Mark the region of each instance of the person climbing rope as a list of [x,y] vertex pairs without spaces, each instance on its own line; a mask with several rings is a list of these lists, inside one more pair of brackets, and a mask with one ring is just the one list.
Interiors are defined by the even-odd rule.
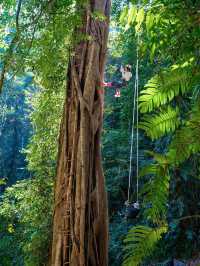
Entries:
[[120,67],[120,71],[122,75],[122,77],[120,81],[107,82],[103,82],[102,86],[103,85],[105,87],[115,88],[116,89],[115,93],[115,97],[119,97],[121,96],[120,89],[125,86],[127,86],[128,80],[129,82],[132,76],[131,70],[131,66],[129,65],[125,65],[125,67],[122,66]]
[[137,202],[131,203],[127,200],[125,203],[126,209],[126,218],[129,219],[135,219],[139,213],[140,211],[140,206],[138,200]]

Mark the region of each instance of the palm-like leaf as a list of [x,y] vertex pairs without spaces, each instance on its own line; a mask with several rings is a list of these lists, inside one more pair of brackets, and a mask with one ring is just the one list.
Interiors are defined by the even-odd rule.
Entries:
[[[167,205],[169,190],[169,183],[170,177],[167,175],[160,169],[158,169],[157,172],[161,172],[162,173],[155,175],[156,176],[150,178],[149,182],[148,182],[144,185],[142,191],[140,193],[145,194],[144,201],[146,208],[144,211],[144,216],[149,220],[150,220],[156,224],[159,224],[160,221],[165,219],[166,217],[167,209]],[[163,173],[162,175],[159,174]]]
[[150,175],[148,182],[146,182],[141,191],[141,195],[145,195],[144,200],[144,205],[145,209],[144,212],[144,216],[155,224],[159,225],[160,221],[165,220],[167,211],[167,206],[166,204],[168,200],[169,188],[169,181],[170,179],[168,171],[168,167],[169,163],[166,156],[164,155],[152,152],[149,152],[153,157],[156,162],[152,163],[141,170],[140,175]]
[[190,118],[186,124],[178,130],[177,130],[175,135],[169,147],[169,150],[167,154],[168,159],[172,165],[178,165],[184,162],[185,161],[193,154],[200,152],[200,137],[199,139],[200,133],[200,109],[198,101],[197,104],[194,106],[190,115]]
[[124,266],[135,266],[140,265],[140,264],[144,259],[146,257],[151,255],[156,245],[156,244],[160,239],[163,233],[167,232],[167,228],[166,226],[162,226],[158,228],[152,228],[145,226],[136,226],[131,229],[128,234],[125,240],[125,259],[123,265]]
[[172,107],[168,106],[167,110],[162,111],[157,114],[152,114],[146,115],[143,117],[143,121],[141,121],[139,127],[145,131],[146,135],[150,137],[152,140],[157,139],[163,136],[167,133],[172,132],[180,125],[179,114],[179,109],[177,108],[173,109]]
[[141,95],[139,99],[140,103],[140,112],[145,113],[150,112],[159,107],[166,104],[173,100],[175,96],[186,93],[188,91],[192,88],[190,80],[191,80],[191,67],[177,67],[173,66],[173,67],[165,71],[158,75],[158,74],[151,78],[145,86],[145,90],[141,91]]

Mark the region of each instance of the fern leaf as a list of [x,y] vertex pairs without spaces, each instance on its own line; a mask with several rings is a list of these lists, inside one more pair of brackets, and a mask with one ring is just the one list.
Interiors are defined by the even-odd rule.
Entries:
[[157,242],[161,239],[163,233],[167,232],[167,228],[168,227],[164,226],[157,228],[152,228],[145,226],[136,226],[131,229],[128,234],[124,242],[125,242],[125,258],[123,264],[123,266],[135,266],[140,265],[145,258],[151,255],[155,247]]
[[152,221],[155,224],[159,224],[160,220],[164,220],[166,217],[167,210],[167,206],[169,191],[169,183],[170,177],[167,175],[158,175],[158,174],[153,177],[144,185],[142,190],[141,193],[145,195],[144,200],[144,204],[146,207],[144,211],[144,215],[147,219]]
[[159,164],[160,166],[164,167],[168,165],[169,163],[167,156],[166,156],[162,154],[156,153],[151,151],[147,151],[145,152],[153,157],[153,158],[158,164],[155,164],[155,163],[150,164],[143,167],[140,171],[140,177],[142,177],[146,175],[154,175],[158,174],[158,165]]
[[145,90],[141,91],[141,95],[139,99],[140,103],[140,111],[143,113],[151,112],[153,110],[172,101],[174,97],[181,94],[185,94],[187,92],[192,89],[191,82],[190,83],[191,77],[191,67],[187,65],[177,67],[173,66],[168,70],[166,70],[159,75],[158,74],[151,78],[145,86]]
[[144,214],[145,218],[158,225],[161,220],[166,220],[167,206],[169,191],[169,183],[170,179],[168,171],[169,163],[167,156],[149,151],[148,153],[154,158],[155,162],[150,164],[146,166],[141,170],[140,175],[146,175],[150,176],[148,181],[144,184],[140,194],[141,194],[141,198],[144,198],[143,202],[144,206]]
[[167,165],[169,163],[166,155],[158,153],[151,151],[146,151],[146,153],[152,156],[154,160],[160,164],[161,165]]
[[172,165],[178,165],[184,162],[185,161],[193,154],[200,152],[200,137],[199,139],[200,133],[200,106],[198,102],[197,103],[194,107],[190,115],[190,119],[188,120],[187,124],[183,126],[183,127],[176,131],[176,133],[169,147],[169,150],[167,154],[168,159]]
[[153,140],[157,139],[163,136],[167,133],[172,132],[180,125],[179,112],[178,108],[174,109],[173,108],[169,106],[166,110],[162,111],[157,114],[152,114],[146,115],[143,117],[143,121],[141,122],[140,123],[139,127],[145,131],[146,135],[150,137]]
[[155,175],[157,172],[157,166],[153,164],[149,164],[151,165],[148,165],[144,167],[140,170],[140,177],[142,177],[148,175]]
[[172,165],[178,165],[182,163],[188,159],[193,154],[200,152],[200,142],[199,138],[200,132],[200,128],[199,126],[198,135],[196,134],[195,129],[185,128],[183,128],[176,132],[176,134],[171,144],[170,145],[167,155]]
[[191,130],[187,128],[183,128],[179,130],[178,130],[175,135],[171,144],[170,145],[167,155],[172,165],[178,165],[186,160],[191,156],[192,152],[191,146],[192,142],[192,137]]

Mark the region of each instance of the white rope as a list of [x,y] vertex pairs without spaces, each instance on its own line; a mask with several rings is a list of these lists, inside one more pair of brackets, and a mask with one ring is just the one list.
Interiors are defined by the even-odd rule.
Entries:
[[[135,111],[136,113],[136,199],[138,204],[139,202],[139,126],[138,128],[139,120],[139,101],[138,103],[139,95],[139,42],[140,38],[139,36],[139,32],[137,33],[136,52],[136,61],[135,76],[134,95],[133,110],[132,119],[132,123],[131,142],[130,154],[129,167],[129,175],[128,194],[128,199],[127,203],[130,204],[130,191],[131,185],[132,167],[133,151],[134,137],[135,117]],[[149,5],[150,9],[153,2],[153,0],[149,0],[149,2],[148,7]],[[140,6],[140,0],[138,0],[138,9]]]
[[130,155],[129,164],[129,177],[128,194],[128,203],[130,203],[130,193],[131,183],[132,167],[133,151],[134,134],[135,117],[136,102],[137,88],[137,78],[136,80],[137,72],[137,65],[138,65],[136,62],[135,79],[134,94],[133,107],[132,120],[132,124],[131,141]]
[[136,75],[136,79],[137,83],[136,90],[137,93],[136,98],[136,103],[137,107],[136,114],[137,119],[136,122],[136,128],[137,132],[136,137],[136,170],[136,186],[137,192],[136,190],[137,199],[137,203],[139,199],[139,126],[138,128],[139,120],[139,105],[138,101],[139,97],[139,53],[138,49],[139,41],[139,34],[138,32],[137,41],[137,62],[136,71],[137,69]]
[[133,106],[132,123],[131,142],[130,154],[129,165],[129,175],[128,194],[128,205],[130,202],[130,192],[131,186],[132,166],[134,137],[135,117],[135,112],[136,114],[136,195],[137,203],[139,200],[139,130],[138,126],[139,120],[139,107],[138,103],[139,91],[139,47],[138,49],[139,43],[139,33],[137,33],[136,54],[136,62],[135,75],[134,94]]

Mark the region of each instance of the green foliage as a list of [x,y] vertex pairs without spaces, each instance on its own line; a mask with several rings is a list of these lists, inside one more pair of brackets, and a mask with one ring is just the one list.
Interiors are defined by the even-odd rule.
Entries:
[[187,92],[192,89],[192,85],[190,81],[191,79],[191,66],[186,61],[182,66],[178,65],[173,65],[170,69],[163,71],[151,78],[145,86],[145,90],[141,91],[141,95],[139,99],[140,103],[140,111],[143,113],[150,112],[157,108],[170,102],[178,95],[183,95]]
[[147,219],[152,221],[156,224],[160,224],[158,223],[163,220],[166,216],[167,210],[167,205],[169,190],[169,180],[170,180],[169,176],[165,175],[161,175],[161,176],[158,175],[153,178],[147,183],[143,186],[142,193],[146,193],[145,197],[144,198],[144,203],[147,207],[144,211],[144,215]]
[[[125,265],[152,264],[152,256],[160,254],[156,248],[166,231],[170,241],[176,246],[175,236],[179,235],[178,244],[185,250],[191,250],[180,237],[183,233],[174,220],[174,212],[183,216],[185,200],[190,199],[188,186],[180,196],[174,188],[174,198],[169,199],[169,180],[175,188],[177,183],[177,167],[186,180],[192,180],[191,176],[199,177],[199,156],[200,114],[198,98],[192,97],[194,88],[198,94],[199,72],[199,11],[194,1],[185,1],[155,0],[150,7],[148,0],[141,1],[143,5],[138,9],[136,1],[132,0],[130,6],[126,6],[127,1],[115,0],[113,4],[113,25],[119,25],[111,30],[111,42],[109,46],[112,57],[109,62],[107,77],[109,81],[120,79],[117,70],[119,65],[128,63],[135,66],[135,32],[140,34],[139,52],[140,60],[140,87],[146,83],[140,95],[141,127],[152,142],[140,133],[140,166],[146,165],[140,172],[141,200],[142,208],[140,217],[134,222],[140,224],[130,230],[125,243]],[[33,178],[19,182],[14,186],[8,188],[2,198],[0,213],[0,263],[4,266],[16,265],[39,266],[47,261],[49,239],[50,241],[53,193],[52,193],[57,151],[57,142],[64,95],[64,87],[69,52],[75,41],[72,35],[74,27],[80,23],[79,14],[76,9],[76,3],[80,10],[84,1],[61,0],[57,1],[31,1],[24,1],[20,19],[20,38],[14,47],[9,70],[11,74],[23,72],[30,69],[34,76],[34,84],[37,88],[37,94],[28,93],[29,103],[33,109],[31,116],[33,135],[28,146],[25,150],[29,169]],[[109,200],[111,222],[110,261],[112,265],[120,265],[122,258],[122,239],[129,226],[134,226],[123,220],[124,202],[127,198],[129,155],[129,137],[131,122],[133,81],[122,93],[121,99],[113,99],[113,90],[107,90],[106,95],[105,125],[102,145]],[[4,1],[0,29],[0,60],[3,61],[10,42],[15,35],[15,9],[16,1]],[[190,239],[196,240],[193,228],[189,224],[186,233]],[[147,148],[158,152],[150,152],[151,160],[144,156],[143,150]],[[191,201],[193,211],[199,201],[196,193]],[[98,12],[94,12],[92,17],[104,22],[104,17]],[[132,179],[132,198],[135,197],[135,179]],[[167,203],[172,204],[175,201],[177,209],[173,208],[169,210]],[[171,220],[169,229],[166,225],[167,212]],[[0,110],[2,118],[7,110],[5,106]],[[89,37],[82,34],[76,41]],[[133,177],[135,174],[135,156],[133,162]]]
[[137,13],[137,8],[133,6],[130,8],[129,9],[126,19],[128,19],[127,24],[125,28],[127,30],[130,26],[133,22],[134,23],[137,18],[138,18]]
[[[23,254],[25,265],[41,265],[41,261],[46,262],[48,254],[48,250],[47,250],[51,237],[51,226],[52,202],[52,187],[53,183],[43,179],[21,181],[5,190],[0,207],[0,219],[4,221],[4,225],[0,232],[2,235],[0,249],[0,257],[4,256],[11,263],[8,265],[13,265],[15,259]],[[9,248],[10,254],[5,254],[4,250],[9,242]],[[15,254],[15,257],[12,257],[12,249],[16,249],[19,249],[17,254]],[[19,262],[14,265],[20,265]]]
[[145,13],[144,8],[140,8],[137,13],[136,22],[137,23],[135,29],[137,34],[138,32],[139,34],[139,32],[141,29],[141,27],[145,17]]
[[[154,68],[154,73],[140,93],[140,106],[141,118],[140,127],[150,139],[155,141],[155,148],[160,154],[150,153],[153,155],[154,161],[147,162],[145,167],[140,171],[141,182],[145,182],[141,190],[141,197],[144,196],[143,203],[142,217],[145,222],[154,227],[149,230],[159,230],[160,226],[166,223],[166,219],[167,213],[170,218],[172,224],[178,210],[182,210],[180,218],[184,211],[186,216],[191,210],[185,206],[188,195],[179,189],[181,176],[192,183],[199,175],[199,168],[195,163],[199,162],[199,107],[199,101],[198,97],[192,97],[194,91],[198,91],[199,75],[199,55],[196,54],[200,47],[196,42],[200,36],[197,24],[197,18],[198,8],[194,1],[182,1],[156,0],[150,5],[142,1],[143,6],[137,12],[137,16],[144,9],[146,14],[141,15],[141,22],[127,17],[128,13],[123,19],[122,27],[126,27],[130,30],[131,26],[135,26],[136,31],[140,36],[139,49],[140,57],[147,53]],[[139,265],[145,263],[148,258],[148,266],[153,262],[151,255],[157,256],[152,252],[151,243],[154,247],[159,244],[162,236],[153,239],[156,241],[150,242],[150,249],[148,246],[148,238],[144,233],[142,236],[137,233],[137,226],[132,229],[136,236],[129,236],[134,241],[134,245],[125,244],[128,249],[125,259],[125,265]],[[189,254],[188,250],[193,250],[189,245],[180,243],[179,242],[182,237],[184,225],[180,227],[164,229],[168,232],[169,241],[172,247],[176,244],[181,246],[183,251]],[[197,197],[193,202],[194,211],[198,213],[199,210]],[[173,256],[180,256],[176,251],[172,254],[168,253],[164,259],[165,260]],[[174,192],[169,199],[169,193],[171,188]],[[197,243],[197,241],[190,232],[190,237]],[[193,170],[191,174],[191,165],[193,162]],[[196,234],[195,225],[192,231]],[[171,209],[167,206],[174,206]],[[140,220],[140,224],[145,223]],[[191,7],[193,11],[190,14]],[[132,3],[136,4],[134,0]]]
[[[122,264],[123,258],[123,239],[127,232],[127,231],[133,223],[125,220],[125,207],[124,203],[127,199],[128,179],[129,161],[131,126],[133,103],[133,95],[134,79],[132,79],[128,86],[121,90],[121,96],[118,100],[114,98],[114,90],[110,89],[105,89],[104,129],[102,141],[104,169],[108,194],[108,198],[110,223],[109,261],[109,265],[118,266]],[[124,28],[117,27],[114,25],[110,32],[109,49],[109,53],[108,62],[106,66],[106,81],[118,81],[121,77],[121,73],[117,70],[121,64],[131,64],[134,69],[135,56],[133,44],[135,46],[134,27],[124,32]],[[130,198],[135,199],[135,181],[136,183],[135,172],[136,154],[134,150],[133,159],[133,174],[131,190],[132,194]],[[141,165],[145,164],[144,152],[147,148],[146,144],[141,137],[140,148],[140,163]],[[142,77],[141,84],[145,83],[143,79],[149,77],[151,70],[148,64],[143,68],[141,69],[140,74]],[[117,7],[123,6],[121,0]],[[113,5],[115,9],[116,3],[114,0]]]
[[126,21],[128,13],[131,12],[133,13],[133,8],[132,11],[128,11],[130,10],[132,9],[130,9],[126,6],[122,12],[121,13],[119,20],[121,24],[126,24]]
[[[47,261],[49,249],[48,249],[51,238],[51,226],[53,199],[53,182],[55,175],[55,171],[57,151],[57,143],[63,99],[63,91],[61,86],[60,92],[56,94],[50,90],[44,90],[39,91],[33,103],[33,110],[31,118],[34,129],[34,134],[31,138],[30,143],[26,149],[29,170],[34,174],[34,178],[29,180],[20,181],[15,185],[6,189],[2,198],[2,202],[0,208],[0,220],[3,225],[0,231],[3,236],[0,248],[0,260],[2,257],[6,261],[10,261],[10,265],[22,265],[22,260],[25,266],[38,265]],[[10,253],[5,254],[4,251],[9,244]],[[19,262],[14,262],[17,257],[21,258]]]
[[6,180],[7,185],[11,185],[22,178],[28,177],[28,172],[26,169],[26,164],[25,157],[20,151],[27,145],[29,137],[31,133],[31,127],[29,117],[29,112],[31,111],[31,107],[27,104],[26,99],[26,93],[32,93],[33,95],[35,90],[31,83],[32,79],[31,73],[26,73],[26,77],[20,77],[7,81],[4,87],[4,89],[0,96],[0,104],[1,108],[0,115],[0,176]]
[[109,257],[109,265],[116,266],[122,265],[123,257],[123,252],[122,248],[123,244],[124,236],[127,232],[127,222],[124,218],[123,220],[121,216],[118,212],[118,214],[115,214],[115,215],[110,222],[109,234],[110,238]]
[[140,32],[141,31],[141,27],[145,17],[145,13],[144,8],[139,8],[134,5],[132,5],[128,8],[129,7],[125,7],[121,13],[120,19],[119,20],[122,26],[123,25],[125,27],[125,31],[129,30],[132,25],[135,24],[135,29],[136,33]]
[[126,245],[125,250],[126,254],[125,259],[123,265],[126,266],[135,266],[140,265],[145,258],[151,255],[157,243],[161,238],[162,234],[166,233],[167,229],[167,227],[166,226],[162,226],[157,228],[151,228],[147,226],[134,226],[129,232],[126,237],[125,241],[124,241]]
[[144,185],[141,191],[141,196],[145,195],[143,200],[144,208],[144,217],[148,220],[158,225],[166,220],[167,209],[167,205],[169,194],[169,182],[170,180],[168,167],[169,163],[166,157],[160,154],[153,153],[149,153],[154,157],[155,162],[143,168],[140,173],[140,177],[141,176],[149,175],[148,181]]
[[[63,0],[56,3],[47,1],[23,1],[22,13],[20,15],[20,21],[21,37],[16,49],[13,50],[14,64],[10,65],[7,70],[10,74],[23,73],[25,69],[31,71],[34,77],[33,82],[36,94],[32,91],[26,92],[27,105],[32,108],[30,117],[33,128],[33,133],[28,146],[24,148],[31,177],[33,178],[27,180],[21,181],[15,185],[6,189],[2,197],[0,216],[0,224],[2,225],[0,229],[1,238],[0,251],[0,260],[5,266],[16,265],[37,266],[42,265],[47,262],[49,254],[49,245],[51,238],[51,226],[53,199],[53,183],[54,183],[58,141],[59,127],[63,107],[66,72],[68,62],[69,50],[73,42],[71,34],[74,27],[79,23],[79,19],[73,7],[73,1],[67,1]],[[3,13],[6,15],[6,5]],[[8,23],[6,16],[5,23]],[[13,7],[17,3],[13,2]],[[2,34],[0,37],[5,38]],[[22,84],[18,86],[22,88]]]
[[3,185],[7,184],[6,183],[6,182],[5,178],[0,178],[0,186]]
[[179,109],[177,108],[171,108],[169,105],[168,108],[161,111],[155,114],[148,115],[144,115],[143,117],[143,121],[140,122],[140,128],[144,130],[145,132],[152,140],[157,139],[163,136],[168,133],[175,131],[176,128],[180,125],[179,114]]
[[[0,259],[3,258],[11,264],[7,265],[22,265],[22,260],[25,265],[29,266],[33,265],[35,266],[47,261],[48,253],[48,249],[51,237],[51,226],[53,199],[53,182],[55,175],[55,171],[57,151],[57,144],[64,94],[64,90],[61,86],[60,89],[56,94],[51,88],[47,89],[39,89],[34,98],[30,91],[28,94],[28,99],[31,99],[32,110],[31,117],[34,133],[30,140],[29,144],[24,151],[26,152],[28,163],[28,167],[34,177],[33,179],[21,181],[15,185],[6,189],[2,198],[0,214],[0,222],[5,225],[0,229],[0,234],[4,234],[1,242],[0,251]],[[11,252],[7,254],[3,253],[7,245],[9,245]],[[16,257],[20,257],[20,261],[15,262]]]
[[30,144],[28,146],[25,151],[27,155],[28,162],[28,166],[29,170],[35,172],[41,176],[46,176],[53,178],[55,175],[55,164],[57,152],[57,146],[59,130],[59,126],[61,117],[63,102],[64,95],[64,91],[61,86],[61,90],[56,93],[50,89],[42,89],[40,90],[32,103],[33,111],[31,115],[31,119],[33,126],[34,130],[34,134],[31,138]]
[[200,144],[199,137],[200,133],[199,112],[199,99],[198,99],[195,105],[192,109],[192,110],[189,114],[189,118],[187,121],[186,125],[185,125],[178,130],[177,130],[175,135],[172,141],[169,146],[169,150],[167,154],[168,157],[171,163],[171,164],[176,166],[179,165],[189,159],[192,155],[197,154],[200,150]]
[[155,18],[154,14],[150,11],[148,11],[146,15],[146,25],[147,33],[149,33],[154,24],[154,20]]

